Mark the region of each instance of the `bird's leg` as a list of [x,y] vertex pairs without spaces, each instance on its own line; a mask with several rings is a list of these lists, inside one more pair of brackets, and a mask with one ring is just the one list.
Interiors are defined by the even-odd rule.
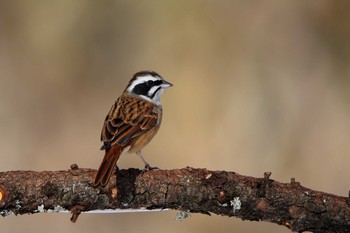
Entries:
[[137,151],[136,154],[141,158],[145,165],[145,168],[143,169],[147,170],[160,169],[157,167],[151,167],[143,157],[141,153],[141,151]]

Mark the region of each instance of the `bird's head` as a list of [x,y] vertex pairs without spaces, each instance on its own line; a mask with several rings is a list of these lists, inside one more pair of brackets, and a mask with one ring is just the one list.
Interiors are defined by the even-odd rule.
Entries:
[[166,89],[174,85],[164,80],[160,75],[155,72],[151,71],[142,71],[137,73],[136,73],[130,81],[125,91],[133,95],[139,96],[140,97],[155,104],[160,105],[160,97],[164,91]]

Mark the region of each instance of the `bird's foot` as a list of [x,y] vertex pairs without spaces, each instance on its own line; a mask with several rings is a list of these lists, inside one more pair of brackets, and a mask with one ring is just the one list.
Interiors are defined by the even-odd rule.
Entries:
[[145,171],[151,170],[155,170],[158,169],[159,171],[159,168],[157,167],[152,167],[148,164],[146,164],[144,168]]

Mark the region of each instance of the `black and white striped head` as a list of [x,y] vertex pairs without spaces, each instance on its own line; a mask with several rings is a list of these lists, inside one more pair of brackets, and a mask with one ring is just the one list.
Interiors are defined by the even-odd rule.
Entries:
[[136,73],[130,81],[128,86],[126,90],[128,92],[131,94],[136,95],[146,100],[156,104],[160,106],[160,97],[164,91],[166,89],[172,86],[172,84],[164,80],[160,75],[155,72],[151,71],[143,71]]

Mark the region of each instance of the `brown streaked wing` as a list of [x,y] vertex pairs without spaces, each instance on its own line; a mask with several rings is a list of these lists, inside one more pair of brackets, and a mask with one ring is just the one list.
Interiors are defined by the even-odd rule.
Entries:
[[120,145],[125,145],[133,138],[143,134],[148,130],[156,125],[158,121],[158,117],[157,113],[153,112],[153,104],[139,98],[136,98],[128,94],[124,94],[119,98],[111,109],[109,113],[106,118],[102,131],[101,136],[101,140],[104,144],[101,149],[107,149],[116,143]]
[[102,141],[106,141],[110,140],[113,135],[112,136],[109,132],[105,131],[108,129],[107,128],[106,126],[109,121],[109,119],[110,119],[113,112],[115,112],[116,106],[117,108],[117,103],[119,99],[111,106],[111,107],[108,113],[105,118],[103,125],[103,128],[102,128],[100,140]]

